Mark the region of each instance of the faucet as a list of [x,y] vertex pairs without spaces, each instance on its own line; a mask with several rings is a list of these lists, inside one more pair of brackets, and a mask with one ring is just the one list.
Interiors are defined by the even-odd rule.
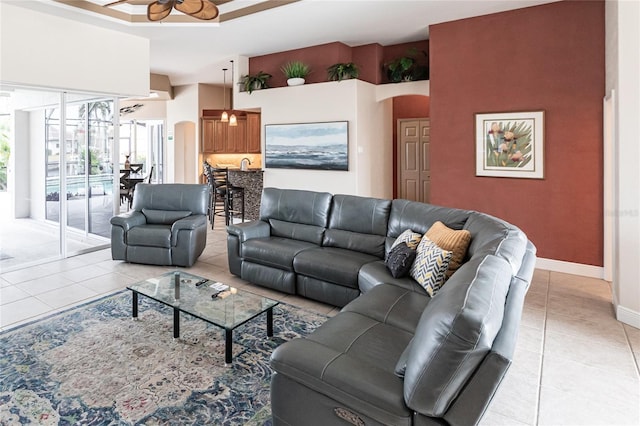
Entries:
[[247,157],[243,157],[245,158],[242,158],[240,168],[242,171],[246,171],[248,169],[248,165],[252,164],[251,163],[251,162]]

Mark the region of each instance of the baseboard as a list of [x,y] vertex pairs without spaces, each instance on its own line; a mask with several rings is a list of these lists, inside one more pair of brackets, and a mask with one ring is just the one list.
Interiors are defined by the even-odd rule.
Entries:
[[537,258],[536,268],[551,271],[583,276],[600,279],[604,279],[604,268],[602,267],[575,263],[543,258]]
[[621,322],[629,325],[636,328],[640,329],[640,313],[619,305],[615,292],[613,295],[613,303],[616,315],[616,319]]

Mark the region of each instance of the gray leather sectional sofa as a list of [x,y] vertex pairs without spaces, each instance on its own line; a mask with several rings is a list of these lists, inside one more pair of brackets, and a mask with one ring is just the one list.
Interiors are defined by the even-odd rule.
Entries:
[[[277,425],[472,425],[479,422],[512,361],[524,300],[535,266],[535,247],[517,227],[485,214],[402,200],[388,200],[305,191],[266,188],[263,193],[260,220],[228,227],[228,253],[231,272],[256,284],[342,306],[343,310],[305,338],[295,339],[280,346],[272,353],[271,364],[274,370],[271,387],[273,422]],[[471,242],[464,262],[433,298],[411,278],[393,278],[382,260],[396,238],[407,228],[424,234],[438,220],[453,229],[467,229],[471,235]]]

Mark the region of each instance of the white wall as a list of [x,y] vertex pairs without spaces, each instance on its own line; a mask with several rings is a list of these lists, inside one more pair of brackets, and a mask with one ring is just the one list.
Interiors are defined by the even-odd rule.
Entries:
[[[393,194],[393,172],[392,97],[406,94],[429,95],[429,83],[424,81],[398,84],[374,85],[358,80],[347,80],[338,82],[328,82],[292,87],[285,87],[254,91],[251,95],[234,87],[235,107],[241,109],[253,109],[261,111],[262,128],[261,132],[263,159],[264,165],[264,126],[270,124],[302,123],[345,120],[349,122],[349,171],[333,171],[282,169],[265,169],[264,176],[265,186],[323,191],[338,193],[385,198],[391,198]],[[248,62],[243,56],[236,59],[237,75],[247,74]]]
[[357,100],[357,128],[356,147],[355,151],[357,172],[357,189],[356,193],[379,198],[393,198],[393,166],[392,99],[376,101],[378,87],[359,81],[356,84],[358,93]]
[[143,38],[37,12],[0,1],[0,78],[5,82],[34,86],[125,95],[149,95],[149,40]]
[[[167,102],[167,135],[174,134],[174,141],[168,140],[166,144],[166,149],[165,158],[168,160],[165,165],[165,173],[166,183],[196,183],[195,160],[191,159],[191,162],[185,161],[185,152],[195,149],[199,125],[197,125],[199,114],[198,85],[174,86],[174,99]],[[179,123],[184,123],[189,122],[193,124],[194,128],[192,133],[185,133],[183,126],[177,127]],[[191,138],[186,141],[185,138]]]
[[614,107],[615,120],[614,127],[614,168],[617,172],[614,178],[614,211],[608,213],[614,215],[613,292],[613,301],[618,320],[640,328],[640,261],[640,189],[640,169],[637,164],[640,160],[640,151],[638,140],[640,133],[640,78],[640,1],[607,1],[605,5],[606,9],[606,83],[607,95],[614,89],[616,103]]
[[235,107],[241,109],[260,109],[262,125],[261,133],[263,158],[264,165],[264,126],[270,124],[304,123],[334,121],[349,121],[349,171],[337,171],[284,169],[266,168],[264,174],[264,186],[323,191],[337,193],[391,198],[392,194],[392,144],[391,101],[377,101],[377,86],[358,80],[348,80],[339,82],[328,82],[292,87],[284,87],[255,91],[251,94],[240,92],[235,93]]
[[264,165],[264,126],[271,124],[302,123],[336,121],[349,121],[349,171],[339,171],[284,169],[264,169],[264,186],[325,191],[334,193],[357,194],[357,160],[357,114],[356,81],[352,80],[339,83],[322,83],[291,87],[285,87],[259,91],[255,91],[250,95],[246,93],[239,93],[236,97],[236,108],[260,107],[262,112],[261,120],[262,124],[261,134],[263,158]]

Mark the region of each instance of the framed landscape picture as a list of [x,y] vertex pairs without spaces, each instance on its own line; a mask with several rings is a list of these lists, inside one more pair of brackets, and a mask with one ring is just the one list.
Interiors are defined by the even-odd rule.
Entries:
[[348,171],[348,121],[335,121],[333,122],[301,123],[295,124],[271,124],[265,125],[265,168],[311,169]]
[[476,143],[476,176],[482,176],[527,178],[544,179],[543,161],[544,157],[544,111],[524,112],[484,113],[475,115]]

